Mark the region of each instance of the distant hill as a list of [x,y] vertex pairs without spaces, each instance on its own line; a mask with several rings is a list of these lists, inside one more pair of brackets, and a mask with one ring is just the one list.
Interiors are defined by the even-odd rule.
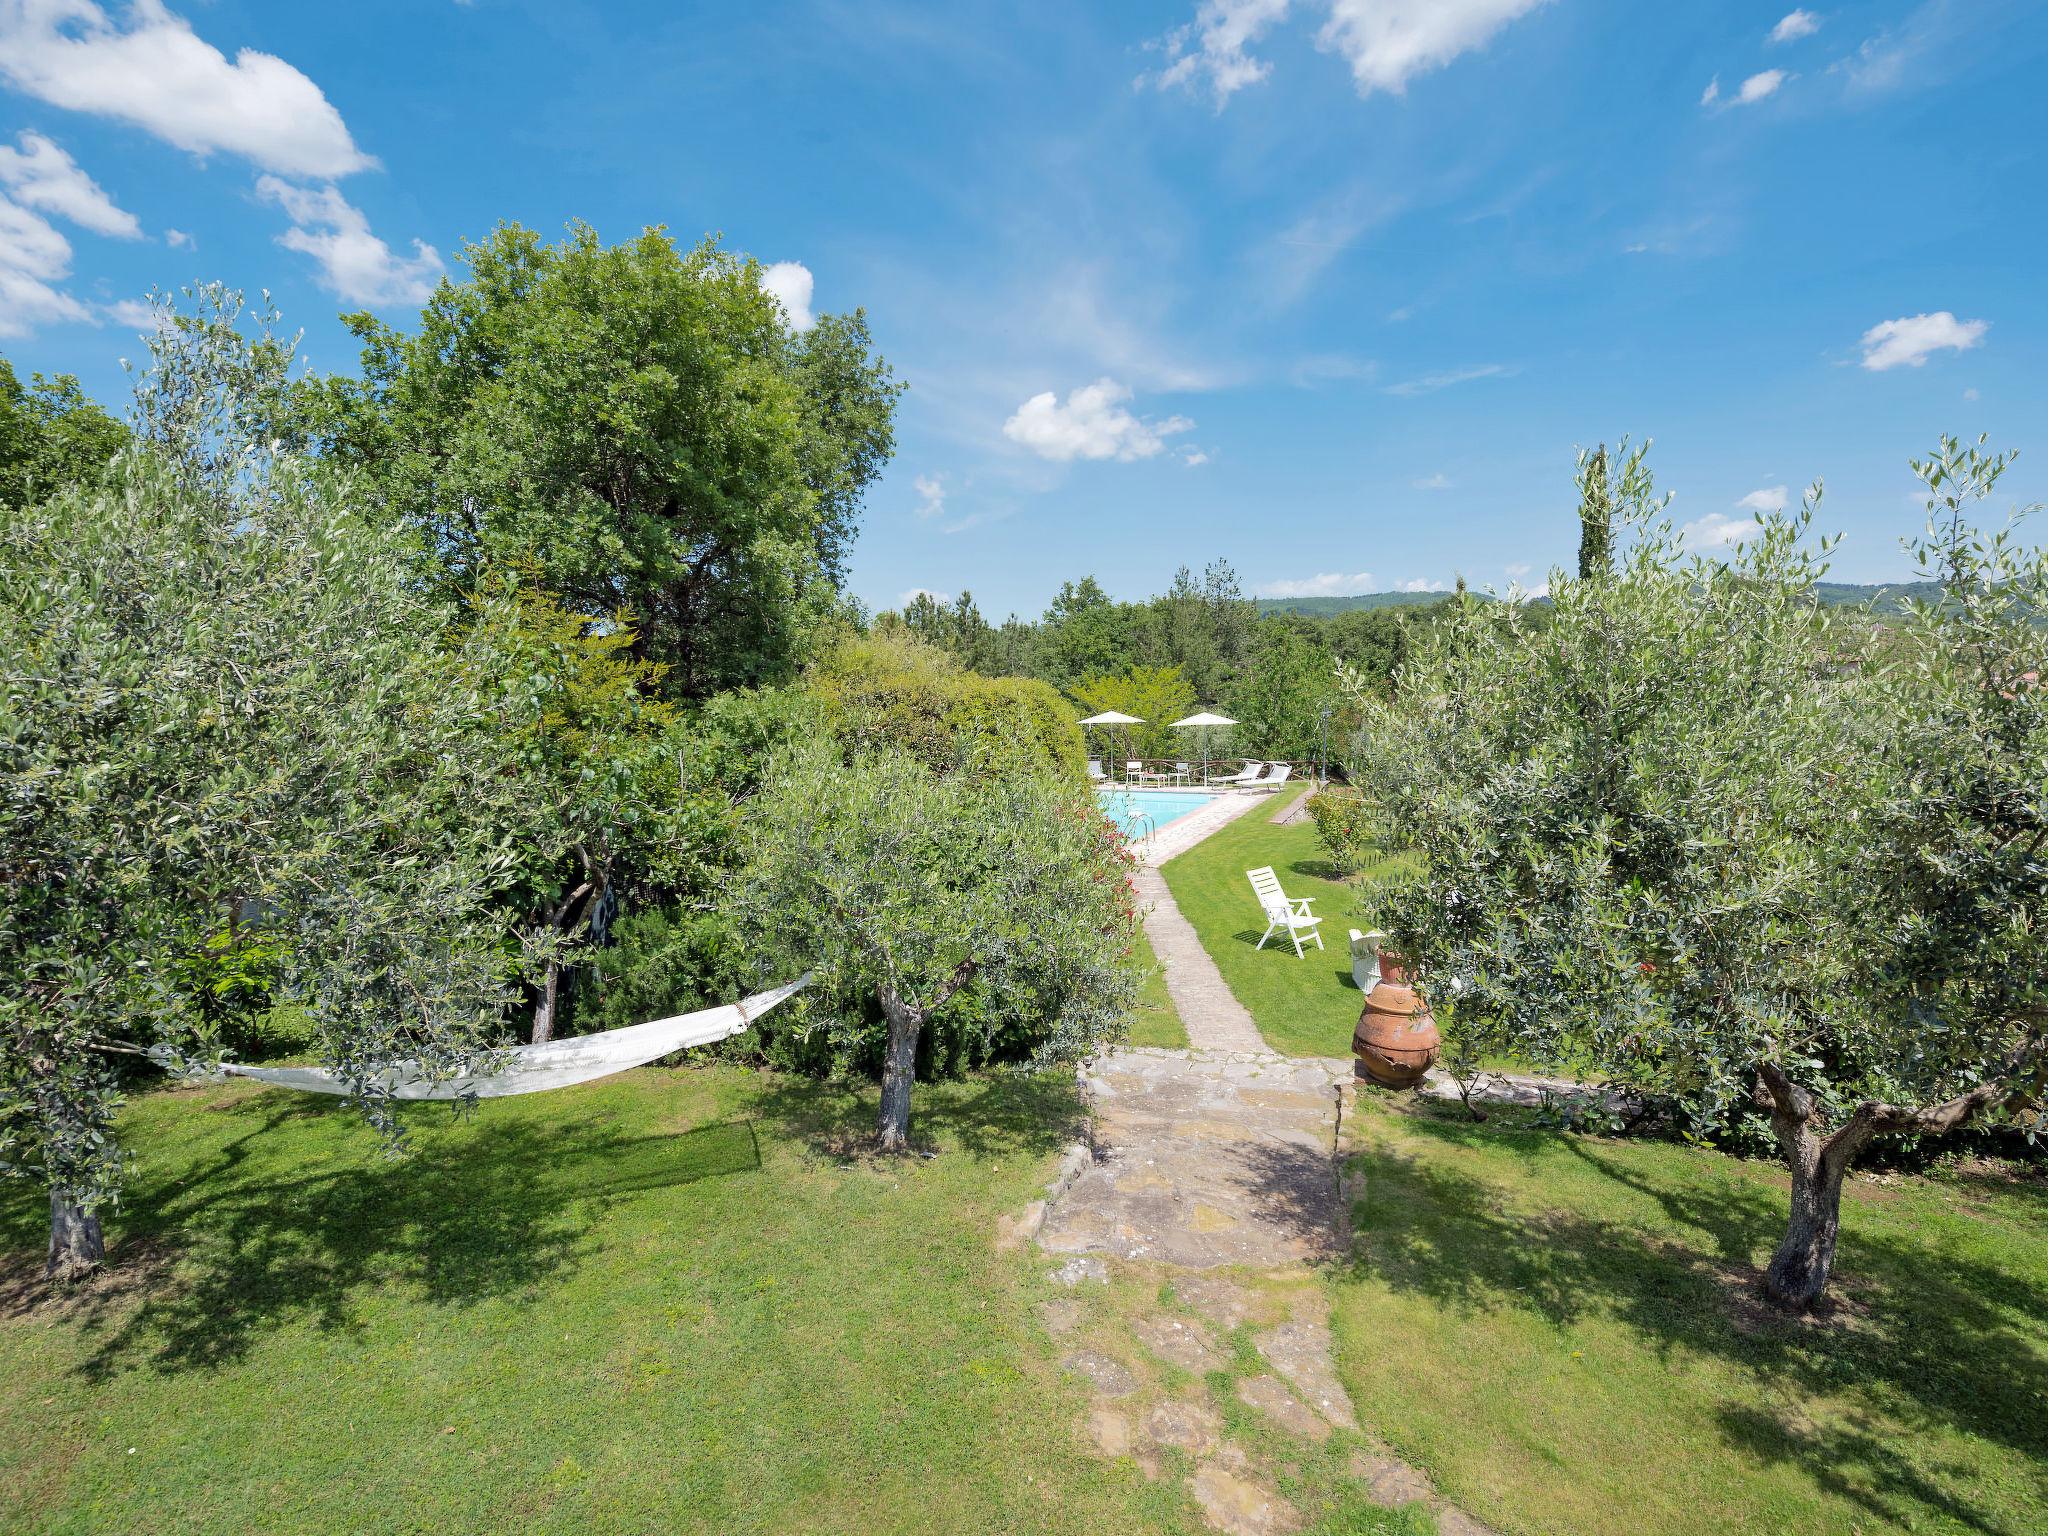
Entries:
[[[1256,600],[1259,613],[1294,613],[1324,619],[1346,611],[1432,604],[1451,595],[1444,591],[1425,592],[1385,592],[1345,596],[1286,598],[1267,598]],[[1873,584],[1818,582],[1814,591],[1822,603],[1831,606],[1870,605],[1877,614],[1902,612],[1908,598],[1929,599],[1939,594],[1939,586],[1931,582],[1908,582]]]
[[1939,583],[1922,581],[1879,584],[1858,584],[1827,582],[1817,583],[1815,590],[1821,602],[1831,606],[1851,606],[1869,604],[1879,613],[1900,613],[1909,599],[1932,600],[1940,595]]
[[1293,613],[1322,618],[1353,610],[1432,604],[1443,600],[1451,595],[1444,591],[1423,592],[1386,592],[1345,596],[1322,596],[1291,598],[1263,598],[1256,601],[1260,613]]

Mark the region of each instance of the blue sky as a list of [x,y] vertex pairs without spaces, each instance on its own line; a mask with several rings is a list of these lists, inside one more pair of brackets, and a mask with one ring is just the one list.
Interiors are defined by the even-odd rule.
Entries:
[[358,0],[349,6],[0,0],[0,347],[21,369],[68,370],[118,400],[142,294],[202,278],[272,292],[319,366],[353,366],[336,311],[366,305],[402,323],[466,241],[509,219],[552,233],[579,217],[615,240],[658,222],[686,241],[711,231],[771,264],[793,310],[866,307],[882,348],[908,382],[896,460],[873,496],[852,567],[855,591],[879,607],[918,587],[1036,614],[1062,579],[1090,573],[1124,597],[1158,591],[1178,564],[1228,557],[1252,589],[1277,594],[1540,579],[1574,552],[1573,447],[1647,433],[1676,515],[1710,546],[1763,501],[1824,475],[1844,580],[1905,575],[1897,541],[1918,522],[1906,460],[1947,429],[2023,449],[2013,499],[2048,496],[2047,10],[2023,0],[1650,6],[1595,0],[1169,0],[1143,4],[594,5],[565,0]]

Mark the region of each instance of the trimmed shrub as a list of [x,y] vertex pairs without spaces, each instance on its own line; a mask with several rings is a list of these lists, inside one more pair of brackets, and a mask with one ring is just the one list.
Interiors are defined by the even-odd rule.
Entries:
[[1354,789],[1327,786],[1311,796],[1307,803],[1307,810],[1315,824],[1321,841],[1340,873],[1346,876],[1358,874],[1379,853],[1372,836],[1371,819],[1367,805]]
[[1085,767],[1085,748],[1070,705],[1048,684],[1025,678],[986,678],[963,670],[944,652],[906,636],[851,641],[838,647],[813,668],[808,684],[851,761],[864,753],[902,751],[940,773],[968,770],[1045,771],[1078,782]]

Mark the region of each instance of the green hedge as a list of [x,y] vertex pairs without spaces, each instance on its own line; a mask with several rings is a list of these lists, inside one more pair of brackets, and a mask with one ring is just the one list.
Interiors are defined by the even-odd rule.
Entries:
[[938,771],[1036,768],[1079,781],[1085,769],[1086,748],[1071,705],[1047,683],[1025,678],[988,678],[962,670],[935,649],[914,643],[869,640],[845,644],[814,669],[809,685],[849,754],[879,750],[904,750]]

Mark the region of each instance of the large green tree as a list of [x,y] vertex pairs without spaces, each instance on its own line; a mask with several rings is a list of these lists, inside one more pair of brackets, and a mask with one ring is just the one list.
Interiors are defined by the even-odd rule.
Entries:
[[709,241],[682,251],[658,228],[611,247],[581,224],[556,246],[513,224],[464,249],[468,277],[442,281],[410,334],[362,313],[344,318],[363,342],[362,380],[334,380],[307,392],[307,428],[335,459],[356,468],[389,514],[419,528],[456,584],[472,583],[492,564],[522,561],[571,612],[633,611],[640,656],[665,666],[668,688],[685,699],[786,676],[801,658],[808,631],[831,612],[863,495],[891,452],[897,382],[873,349],[863,313],[823,316],[802,332],[760,284],[760,266]]
[[66,374],[49,377],[35,373],[29,386],[22,385],[9,361],[0,356],[0,508],[25,506],[33,501],[99,478],[128,438],[124,427],[86,396],[76,377]]
[[515,958],[487,905],[504,878],[495,836],[510,790],[476,749],[477,698],[442,654],[454,614],[419,579],[422,559],[413,537],[380,518],[363,516],[334,473],[237,430],[253,416],[235,383],[258,355],[236,327],[236,301],[215,292],[201,314],[163,332],[136,408],[141,440],[99,480],[0,519],[0,1153],[0,1175],[38,1179],[51,1194],[53,1275],[89,1268],[104,1251],[97,1210],[119,1190],[122,1157],[114,1126],[124,1051],[200,1057],[216,1046],[214,1015],[193,992],[193,959],[238,925],[259,924],[272,942],[278,994],[306,1006],[322,1061],[352,1083],[374,1120],[395,1129],[376,1075],[400,1055],[452,1076],[491,1058]]
[[1197,694],[1178,666],[1154,666],[1137,664],[1120,673],[1096,675],[1081,679],[1069,691],[1082,718],[1110,711],[1132,716],[1143,723],[1127,727],[1094,728],[1142,759],[1162,758],[1194,746],[1193,738],[1184,731],[1175,731],[1171,724],[1198,711]]
[[1302,761],[1314,760],[1324,740],[1327,712],[1334,713],[1339,694],[1335,662],[1321,642],[1320,626],[1292,615],[1272,615],[1258,622],[1250,660],[1229,698],[1230,711],[1241,721],[1233,736],[1239,750],[1251,756]]
[[1678,1104],[1701,1134],[1761,1109],[1776,1130],[1793,1180],[1788,1228],[1765,1273],[1767,1292],[1787,1307],[1808,1308],[1823,1295],[1835,1255],[1842,1176],[1879,1133],[1939,1134],[1993,1110],[2030,1115],[2042,1073],[2048,903],[2048,717],[2040,687],[2048,561],[2010,536],[1973,533],[1967,508],[1991,490],[2002,463],[1948,443],[1922,467],[1938,519],[1919,548],[1945,597],[1912,613],[1907,634],[1881,649],[1814,600],[1826,547],[1807,540],[1813,506],[1764,518],[1730,562],[1686,558],[1642,467],[1621,478],[1613,563],[1582,581],[1554,572],[1547,627],[1506,604],[1455,603],[1417,641],[1390,705],[1373,698],[1348,768],[1394,839],[1422,855],[1415,883],[1383,895],[1379,921],[1415,960],[1460,1062],[1499,1050],[1562,1069],[1592,1065],[1627,1091]]

